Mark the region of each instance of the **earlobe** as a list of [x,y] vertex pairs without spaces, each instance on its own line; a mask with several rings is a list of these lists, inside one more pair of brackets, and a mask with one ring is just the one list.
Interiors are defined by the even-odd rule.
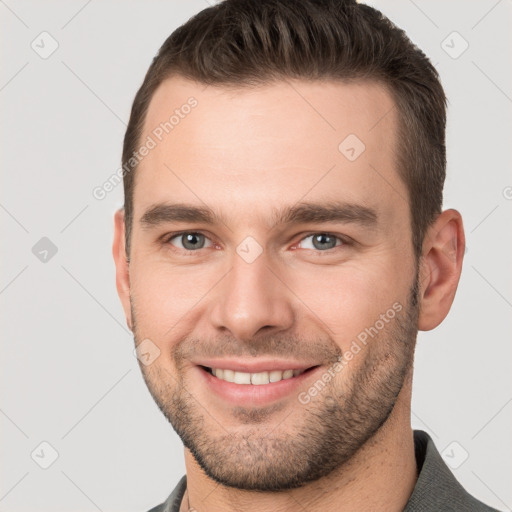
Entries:
[[460,277],[465,248],[465,238],[461,215],[458,211],[450,209],[441,213],[426,234],[423,246],[422,257],[420,265],[419,289],[420,311],[418,323],[419,330],[427,331],[435,328],[442,322],[448,313],[453,302]]
[[124,209],[120,209],[116,211],[114,218],[114,238],[112,247],[116,270],[116,288],[123,307],[128,328],[132,330],[131,308],[130,301],[130,290],[129,267],[125,246],[125,232]]

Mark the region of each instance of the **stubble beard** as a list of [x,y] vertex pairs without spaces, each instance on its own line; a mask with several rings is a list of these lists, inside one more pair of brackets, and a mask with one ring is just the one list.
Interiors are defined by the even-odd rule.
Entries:
[[[391,325],[368,343],[363,360],[350,379],[345,379],[342,385],[332,382],[319,393],[320,397],[303,406],[297,399],[294,407],[297,411],[289,417],[303,420],[292,425],[286,423],[286,415],[281,419],[284,429],[280,429],[278,421],[262,428],[261,423],[277,411],[272,408],[233,408],[232,416],[244,424],[242,429],[226,429],[222,424],[222,420],[209,413],[186,388],[179,364],[174,372],[159,366],[147,367],[140,365],[147,386],[157,405],[208,477],[223,485],[243,490],[274,492],[297,488],[326,476],[348,464],[358,450],[376,434],[390,416],[405,380],[412,371],[417,332],[418,308],[418,274],[410,291],[408,302],[393,320]],[[135,321],[135,309],[132,303],[132,315],[136,344],[140,343]]]

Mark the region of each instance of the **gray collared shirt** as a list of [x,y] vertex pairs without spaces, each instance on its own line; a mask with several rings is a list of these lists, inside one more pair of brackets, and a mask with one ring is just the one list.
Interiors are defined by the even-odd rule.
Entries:
[[[469,494],[456,479],[442,458],[430,436],[422,430],[414,430],[415,453],[418,470],[418,478],[413,491],[403,512],[500,512],[484,504]],[[165,502],[153,508],[149,512],[178,512],[186,489],[186,475],[184,475]]]

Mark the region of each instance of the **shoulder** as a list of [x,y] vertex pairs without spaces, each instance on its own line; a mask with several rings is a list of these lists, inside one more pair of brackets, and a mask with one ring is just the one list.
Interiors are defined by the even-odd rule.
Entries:
[[445,511],[486,512],[500,512],[483,503],[468,493],[458,481],[444,461],[431,438],[425,431],[415,430],[414,435],[415,449],[418,468],[418,478],[412,494],[403,512],[433,512],[441,510]]
[[180,507],[182,499],[186,489],[186,474],[180,480],[167,499],[162,503],[152,508],[147,512],[179,512]]

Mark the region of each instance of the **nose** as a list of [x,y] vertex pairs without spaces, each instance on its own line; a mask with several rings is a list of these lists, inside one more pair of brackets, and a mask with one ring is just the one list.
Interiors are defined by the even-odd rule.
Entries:
[[294,320],[293,301],[293,294],[277,271],[271,268],[264,252],[253,263],[248,263],[236,254],[234,254],[232,268],[221,282],[214,299],[214,305],[211,311],[211,321],[215,330],[228,331],[235,338],[245,341],[250,341],[261,332],[266,331],[270,334],[290,329],[293,325]]

